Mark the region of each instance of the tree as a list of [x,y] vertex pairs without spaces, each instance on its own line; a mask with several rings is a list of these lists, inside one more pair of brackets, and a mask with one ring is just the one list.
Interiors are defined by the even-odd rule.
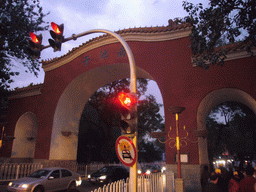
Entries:
[[[91,159],[90,161],[96,161],[111,162],[118,161],[115,150],[115,143],[117,138],[121,135],[120,126],[120,121],[121,117],[119,111],[120,104],[117,97],[120,92],[129,92],[129,79],[123,79],[111,83],[101,88],[92,95],[87,103],[81,116],[79,134],[78,154],[84,153],[84,158],[83,160],[88,162],[88,155]],[[138,84],[137,91],[139,100],[138,105],[138,124],[139,136],[138,141],[143,141],[142,137],[146,134],[152,130],[158,129],[165,126],[161,125],[163,120],[159,112],[159,108],[161,105],[156,103],[156,99],[151,95],[144,97],[141,96],[146,94],[145,93],[147,89],[148,80],[144,79],[138,79]],[[89,150],[97,148],[92,155],[93,157],[89,156]],[[84,151],[87,146],[88,153]],[[89,133],[89,129],[95,130]],[[83,132],[87,132],[84,135]],[[82,153],[81,149],[83,149]]]
[[[208,137],[208,147],[209,159],[211,160],[216,157],[227,151],[232,155],[238,160],[242,162],[244,161],[246,156],[249,156],[251,161],[255,155],[256,144],[255,140],[256,134],[255,135],[256,123],[256,117],[254,113],[246,106],[240,103],[234,102],[226,102],[214,107],[207,119],[207,128],[209,132]],[[224,121],[220,121],[221,118]]]
[[157,103],[155,97],[151,95],[150,95],[138,103],[138,127],[139,141],[141,141],[143,136],[144,137],[147,133],[147,135],[151,132],[153,132],[159,130],[164,131],[163,120],[163,119],[160,113],[159,114],[159,110],[162,105]]
[[156,148],[154,144],[149,142],[142,141],[140,144],[139,151],[139,162],[149,162],[160,161],[161,159],[161,155],[157,149],[156,151]]
[[[182,20],[189,23],[192,25],[191,42],[192,44],[191,49],[194,57],[193,61],[195,65],[208,69],[210,65],[216,64],[223,65],[228,50],[228,46],[222,46],[229,43],[240,42],[240,46],[245,48],[252,56],[252,49],[256,44],[256,0],[250,0],[244,1],[242,0],[210,0],[209,7],[204,9],[201,3],[195,5],[186,1],[183,1],[183,8],[190,14]],[[217,46],[222,47],[216,50]]]
[[38,60],[33,60],[31,56],[28,54],[28,50],[27,41],[29,36],[29,32],[32,31],[36,32],[41,31],[48,29],[48,27],[43,20],[46,15],[42,12],[42,8],[40,5],[39,0],[27,1],[29,0],[2,0],[0,4],[0,61],[1,65],[0,70],[0,91],[9,88],[9,84],[13,82],[12,77],[18,75],[18,72],[13,72],[12,68],[15,64],[13,63],[20,63],[37,76],[39,69],[39,64]]

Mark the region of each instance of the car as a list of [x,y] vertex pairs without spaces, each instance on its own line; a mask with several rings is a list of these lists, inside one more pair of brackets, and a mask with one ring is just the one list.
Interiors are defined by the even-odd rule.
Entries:
[[88,175],[88,179],[89,183],[98,185],[107,184],[116,181],[124,179],[127,179],[129,176],[129,172],[125,167],[121,166],[104,166],[104,167],[95,172],[90,175]]
[[20,178],[16,180],[9,182],[7,189],[8,192],[45,192],[65,190],[72,191],[70,190],[75,190],[77,186],[80,186],[82,182],[81,177],[79,174],[72,172],[72,171],[65,168],[57,167],[52,167],[50,168],[43,168],[38,170],[34,172],[30,175],[26,177]]
[[158,164],[155,164],[151,165],[146,165],[144,166],[140,169],[138,169],[138,175],[149,175],[153,173],[157,173],[161,172],[161,168]]
[[131,151],[124,150],[123,149],[122,154],[123,159],[127,158],[131,160],[132,158],[130,152]]

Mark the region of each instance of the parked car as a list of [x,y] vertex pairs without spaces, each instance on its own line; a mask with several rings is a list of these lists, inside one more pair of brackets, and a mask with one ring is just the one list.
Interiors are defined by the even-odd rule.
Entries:
[[144,166],[140,169],[138,169],[138,175],[149,175],[153,173],[156,173],[161,172],[161,168],[158,164],[155,164],[151,165],[146,165]]
[[104,167],[100,169],[96,172],[91,174],[92,175],[88,175],[88,181],[92,184],[105,184],[109,183],[123,179],[125,179],[129,177],[129,172],[125,167],[119,166],[104,166]]
[[9,183],[7,188],[8,192],[43,192],[65,190],[72,191],[70,190],[75,190],[77,186],[81,185],[82,182],[81,177],[79,174],[75,173],[70,170],[63,168],[57,167],[53,167],[55,168],[46,168],[40,169],[34,172],[30,175],[26,177],[15,180]]

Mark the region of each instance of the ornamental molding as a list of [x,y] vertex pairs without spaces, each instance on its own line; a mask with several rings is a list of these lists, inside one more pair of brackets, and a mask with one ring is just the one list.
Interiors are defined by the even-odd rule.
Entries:
[[26,97],[34,96],[42,94],[41,88],[36,88],[38,89],[33,89],[24,91],[20,91],[20,92],[15,91],[14,94],[8,97],[8,100],[12,100]]
[[[235,50],[237,51],[228,52],[226,55],[227,58],[223,60],[226,62],[227,61],[239,59],[249,57],[253,56],[252,55],[252,54],[248,52],[245,50]],[[191,60],[192,64],[193,67],[197,67],[196,63],[195,65],[194,63],[194,59],[192,56]],[[256,53],[256,49],[252,49],[252,52],[254,56]],[[209,64],[209,62],[206,62],[206,64]]]
[[[59,58],[55,61],[49,62],[42,61],[42,66],[45,72],[53,70],[66,64],[70,62],[81,55],[87,52],[105,45],[107,45],[120,42],[116,39],[116,38],[108,36],[107,37],[99,38],[90,43],[84,45],[74,51],[71,51],[74,53],[68,53],[64,56]],[[179,29],[174,31],[170,31],[153,33],[130,33],[120,34],[121,37],[127,42],[131,41],[144,42],[160,42],[178,39],[181,38],[187,37],[189,36],[191,32],[191,28],[187,28],[183,29]]]

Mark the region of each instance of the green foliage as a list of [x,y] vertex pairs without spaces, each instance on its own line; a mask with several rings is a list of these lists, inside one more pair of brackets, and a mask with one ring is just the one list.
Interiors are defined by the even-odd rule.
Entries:
[[27,45],[27,41],[29,37],[29,32],[32,31],[36,32],[41,31],[48,29],[48,25],[45,25],[43,18],[48,14],[44,14],[38,0],[29,1],[25,0],[2,0],[0,4],[0,63],[1,63],[0,70],[0,88],[6,89],[13,82],[12,77],[20,74],[17,72],[12,72],[11,69],[14,63],[21,63],[25,67],[31,72],[37,75],[39,70],[39,64],[38,60],[34,61],[28,54]]
[[159,110],[162,105],[157,103],[155,97],[151,95],[150,95],[138,103],[138,130],[139,138],[141,138],[147,134],[159,130],[164,131],[164,126],[162,126],[163,122],[163,119],[160,113],[159,114]]
[[[227,150],[231,153],[230,154],[236,157],[240,160],[243,160],[245,156],[250,156],[252,159],[255,154],[256,144],[255,140],[256,136],[255,132],[256,126],[256,117],[254,113],[250,109],[244,105],[240,103],[234,102],[225,102],[215,107],[210,114],[207,119],[206,123],[208,131],[208,146],[209,158],[211,159],[220,155]],[[219,121],[219,115],[221,115],[224,121],[222,122]]]
[[210,64],[216,64],[223,65],[228,50],[223,47],[217,51],[214,50],[218,46],[222,46],[229,43],[233,43],[239,41],[245,46],[246,50],[252,54],[251,48],[256,45],[256,4],[255,0],[250,0],[246,1],[240,0],[210,0],[209,7],[203,8],[202,4],[195,5],[186,1],[183,1],[183,8],[190,14],[182,20],[189,23],[193,26],[191,36],[191,44],[192,54],[195,56],[193,61],[195,65],[208,69]]
[[140,144],[138,156],[139,156],[139,162],[149,162],[160,161],[161,159],[161,155],[158,150],[157,151],[153,143],[142,141]]

